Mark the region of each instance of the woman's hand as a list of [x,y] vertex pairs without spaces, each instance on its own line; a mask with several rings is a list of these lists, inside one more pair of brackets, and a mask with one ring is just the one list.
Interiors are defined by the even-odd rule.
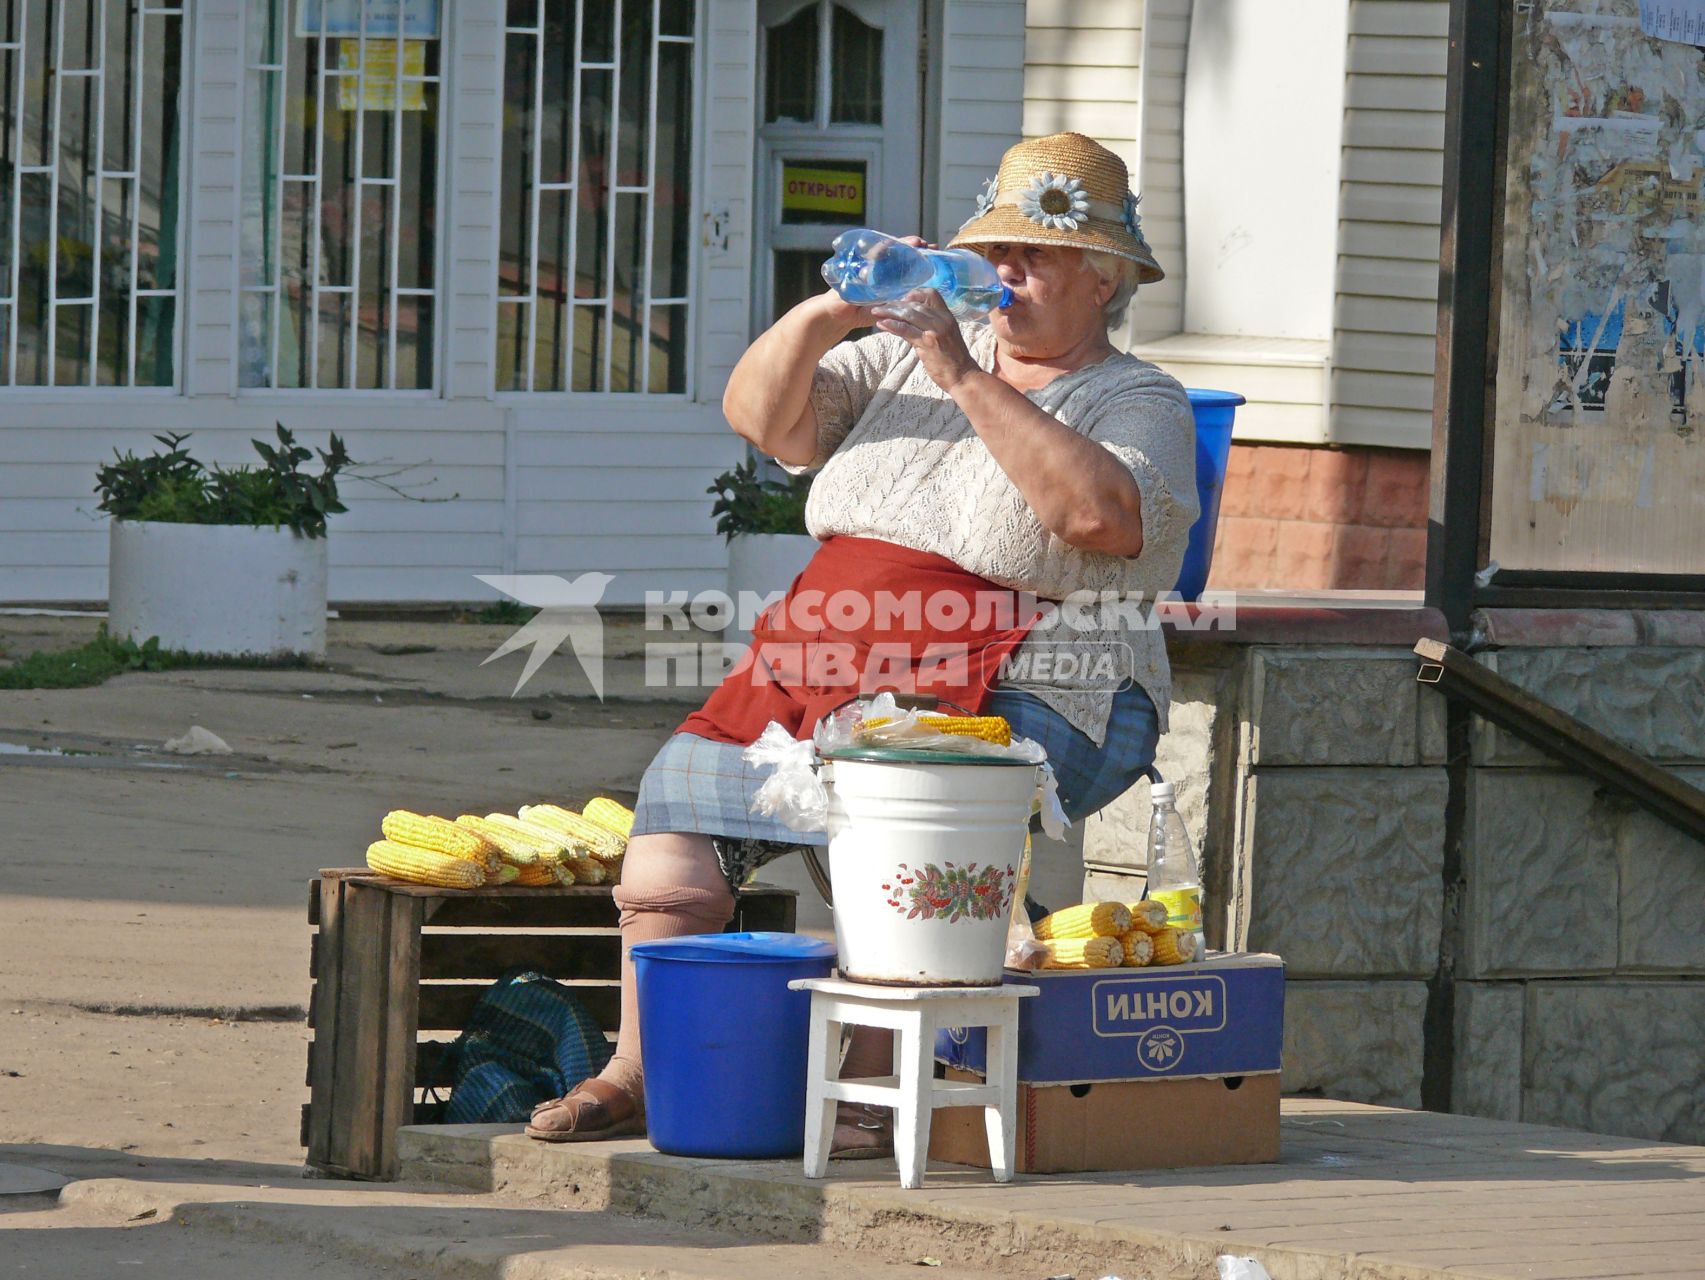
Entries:
[[935,290],[917,290],[901,301],[876,305],[868,309],[878,328],[904,338],[918,354],[927,373],[937,385],[950,394],[966,375],[980,371],[966,346],[957,321]]
[[867,308],[849,302],[842,298],[833,287],[812,300],[828,322],[833,324],[843,338],[855,330],[870,325],[872,321]]

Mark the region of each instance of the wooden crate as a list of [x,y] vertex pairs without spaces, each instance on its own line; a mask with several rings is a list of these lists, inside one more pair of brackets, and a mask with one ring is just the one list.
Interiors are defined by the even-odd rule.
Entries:
[[[436,1121],[442,1105],[418,1096],[429,1089],[450,1091],[441,1048],[458,1033],[489,983],[517,965],[533,968],[570,986],[610,1035],[619,1020],[620,935],[610,887],[501,887],[455,890],[408,884],[359,868],[324,870],[309,886],[309,924],[314,927],[310,964],[308,1083],[311,1100],[303,1107],[301,1137],[310,1167],[341,1176],[387,1179],[397,1175],[396,1132],[401,1125]],[[731,930],[793,930],[797,895],[793,891],[755,884],[740,891]]]

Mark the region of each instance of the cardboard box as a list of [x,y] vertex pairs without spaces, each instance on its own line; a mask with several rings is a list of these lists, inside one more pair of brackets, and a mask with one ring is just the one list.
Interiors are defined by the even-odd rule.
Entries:
[[[1157,968],[1008,973],[1007,981],[1036,985],[1041,993],[1020,1003],[1017,1065],[1019,1084],[1018,1170],[1037,1173],[1133,1170],[1274,1161],[1279,1155],[1279,1085],[1284,993],[1284,962],[1268,954],[1215,955],[1195,964]],[[967,1107],[936,1110],[931,1130],[931,1159],[988,1168],[989,1162],[983,1109]],[[981,1028],[940,1032],[935,1053],[953,1079],[981,1079],[986,1063],[986,1032]]]
[[[1072,1085],[1019,1085],[1016,1163],[1019,1172],[1048,1173],[1156,1169],[1277,1161],[1279,1154],[1279,1076],[1274,1073],[1214,1079],[1167,1079]],[[983,1107],[939,1108],[933,1115],[929,1156],[934,1160],[986,1168],[990,1166]],[[974,1074],[949,1068],[949,1079],[975,1079]]]
[[[1020,1002],[1017,1079],[1027,1084],[1071,1084],[1192,1077],[1248,1076],[1280,1070],[1285,971],[1280,957],[1259,953],[1216,955],[1192,965],[1132,969],[1008,972],[1007,981],[1038,986],[1040,995]],[[938,1061],[980,1075],[986,1064],[986,1032],[982,1029],[941,1031],[935,1048]]]

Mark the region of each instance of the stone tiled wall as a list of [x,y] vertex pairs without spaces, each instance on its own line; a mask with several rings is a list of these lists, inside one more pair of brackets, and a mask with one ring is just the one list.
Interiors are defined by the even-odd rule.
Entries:
[[[1174,727],[1156,762],[1179,785],[1185,817],[1202,850],[1210,892],[1210,939],[1281,954],[1288,962],[1284,1085],[1354,1100],[1420,1106],[1429,985],[1447,974],[1454,997],[1453,1107],[1467,1113],[1673,1140],[1705,1141],[1705,847],[1494,727],[1475,720],[1464,778],[1460,883],[1445,884],[1448,798],[1444,698],[1415,682],[1416,660],[1406,646],[1226,645],[1217,651],[1194,642],[1175,657]],[[1684,647],[1508,648],[1480,660],[1697,785],[1705,786],[1705,650]],[[1087,893],[1124,897],[1142,871],[1148,800],[1142,785],[1086,824]]]
[[[1464,851],[1467,897],[1465,948],[1458,969],[1455,1106],[1468,1113],[1682,1141],[1705,1141],[1705,846],[1497,727],[1480,720],[1473,733]],[[1481,656],[1485,665],[1699,787],[1705,783],[1705,649],[1613,645],[1502,650]]]
[[1237,444],[1231,450],[1222,498],[1209,586],[1217,588],[1420,589],[1424,579],[1430,455],[1423,451],[1355,447]]

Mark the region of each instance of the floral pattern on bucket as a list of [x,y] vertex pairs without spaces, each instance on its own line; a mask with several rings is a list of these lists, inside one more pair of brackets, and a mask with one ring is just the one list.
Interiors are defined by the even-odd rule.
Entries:
[[986,920],[1004,917],[1010,910],[1016,873],[1015,866],[977,868],[976,863],[960,867],[949,861],[941,868],[930,862],[915,870],[905,863],[898,864],[892,880],[883,884],[889,906],[905,914],[908,919],[943,919],[950,923],[963,919]]

